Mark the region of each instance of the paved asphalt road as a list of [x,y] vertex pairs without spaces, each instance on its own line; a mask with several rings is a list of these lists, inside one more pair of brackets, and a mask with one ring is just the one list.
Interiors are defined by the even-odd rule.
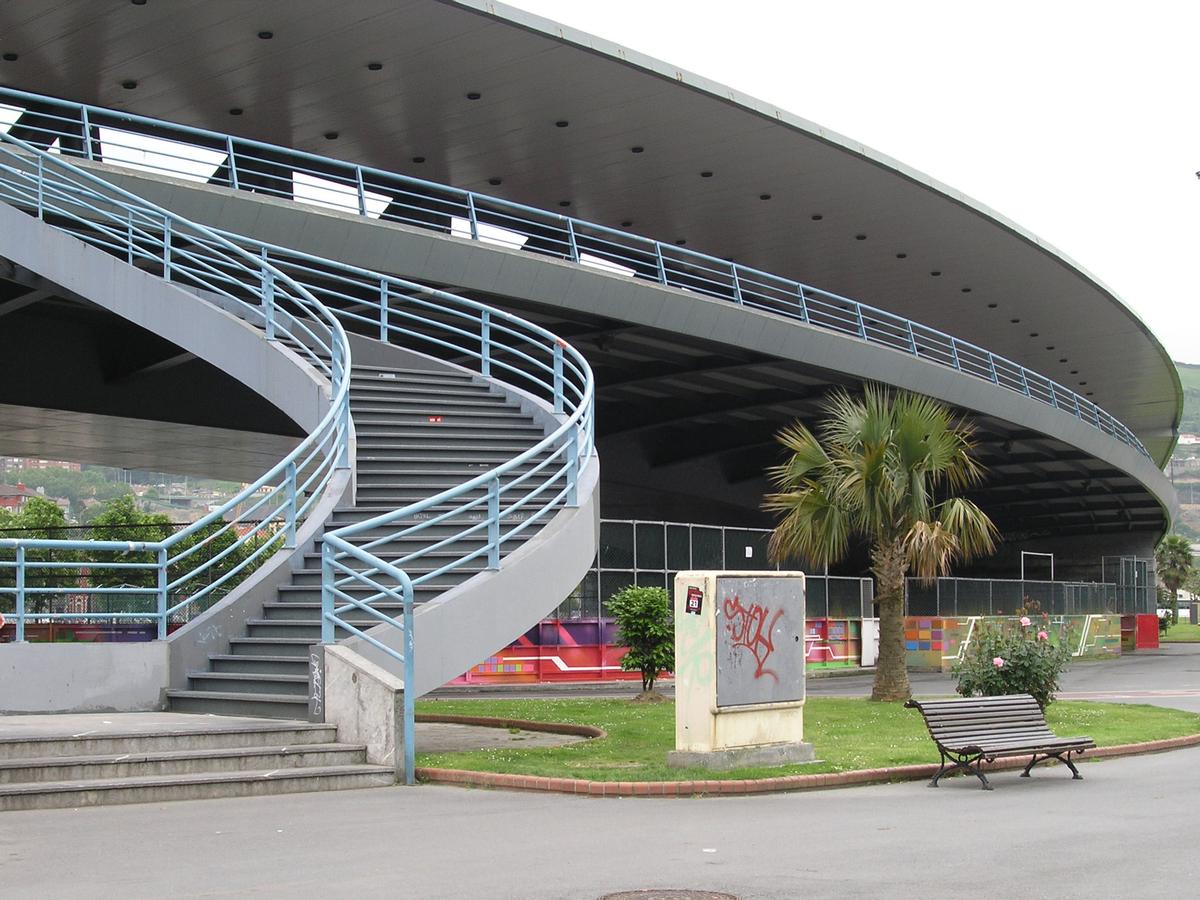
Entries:
[[[743,898],[846,897],[1118,898],[1198,895],[1200,856],[1191,845],[1200,816],[1200,753],[1197,749],[1081,765],[1085,781],[1073,781],[1058,767],[1035,771],[1033,779],[998,772],[992,793],[979,790],[972,779],[953,778],[936,790],[912,783],[746,798],[608,800],[430,786],[363,791],[0,814],[0,896],[8,898],[107,897],[214,897],[595,898],[619,890],[678,888],[727,892]],[[1200,709],[1200,649],[1199,645],[1073,667],[1067,692]],[[866,679],[813,680],[812,693],[862,693]],[[945,693],[944,680],[920,677],[918,692]]]

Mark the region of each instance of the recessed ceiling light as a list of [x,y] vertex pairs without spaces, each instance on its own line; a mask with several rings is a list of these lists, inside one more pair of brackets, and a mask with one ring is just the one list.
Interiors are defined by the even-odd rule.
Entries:
[[262,40],[271,40],[274,36],[273,32],[269,31],[261,31],[257,33],[257,37]]
[[644,147],[639,145],[631,147],[631,152],[635,154],[639,154],[644,152]]
[[1049,351],[1051,351],[1055,349],[1055,345],[1047,345],[1045,349]]
[[960,289],[962,293],[966,294],[972,292],[972,288],[970,287],[963,287]]
[[705,178],[710,178],[713,176],[713,172],[708,170],[700,172],[700,177]]
[[1029,336],[1032,338],[1035,338],[1039,336],[1039,332],[1030,332]]
[[820,221],[824,218],[822,214],[814,214],[810,216],[812,221]]
[[1070,370],[1070,373],[1068,374],[1077,375],[1079,372],[1079,370]]
[[467,100],[476,101],[481,99],[481,94],[478,92],[469,92],[465,95]]
[[241,116],[245,110],[239,107],[235,107],[228,110],[229,114],[233,116]]
[[1017,324],[1021,322],[1020,318],[1012,318],[1011,320],[1010,318],[1010,323],[1015,324]]
[[327,140],[336,140],[339,136],[339,132],[335,131],[329,131],[324,133],[324,138]]
[[132,90],[137,88],[138,84],[137,80],[126,80],[121,82],[121,88],[128,90]]
[[561,207],[568,207],[572,204],[570,200],[562,200],[557,203]]
[[502,184],[502,179],[498,177],[493,177],[488,179],[488,183],[493,186],[497,186]]
[[416,164],[420,164],[426,162],[426,157],[422,156],[412,156],[412,162]]
[[855,239],[859,241],[865,241],[867,238],[867,234],[855,234]]
[[626,228],[631,227],[634,223],[630,220],[625,220],[620,223],[621,227]]
[[933,277],[940,277],[942,273],[941,272],[940,270],[934,270],[929,273]]
[[899,252],[901,253],[896,253],[895,255],[897,259],[906,259],[907,257],[907,253],[903,252]]
[[383,64],[380,62],[375,61],[367,63],[368,70],[373,71],[379,71],[383,68]]
[[13,62],[19,60],[19,54],[11,52],[5,52],[2,57],[4,61]]
[[555,126],[559,128],[565,128],[569,126],[569,121],[565,120],[559,120],[555,122]]
[[147,0],[131,0],[132,5],[141,6],[146,4]]
[[768,193],[764,193],[759,195],[759,199],[763,201],[767,201],[772,199],[772,195]]
[[681,246],[686,245],[687,242],[686,239],[677,239],[675,242],[676,245],[680,245]]
[[1088,382],[1086,381],[1081,381],[1077,383],[1081,386],[1084,386],[1088,384]]
[[989,309],[994,309],[998,307],[998,303],[992,302],[993,303],[988,303],[987,305]]
[[1094,392],[1090,391],[1088,392],[1086,392],[1086,396],[1090,397],[1094,395]]
[[1064,363],[1068,362],[1068,359],[1066,358],[1060,358],[1059,361],[1060,363]]

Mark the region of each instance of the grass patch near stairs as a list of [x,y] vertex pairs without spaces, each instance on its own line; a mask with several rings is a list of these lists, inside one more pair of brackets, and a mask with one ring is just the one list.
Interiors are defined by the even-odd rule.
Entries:
[[[440,700],[418,701],[418,713],[468,715],[592,725],[605,730],[607,737],[554,748],[523,748],[516,744],[477,751],[423,754],[417,746],[417,766],[602,781],[653,781],[764,778],[792,774],[814,774],[937,762],[938,754],[917,712],[897,703],[887,704],[847,698],[809,698],[805,708],[805,739],[813,744],[819,763],[771,768],[748,768],[719,773],[700,768],[677,769],[666,766],[666,753],[674,748],[674,703],[638,704],[625,699]],[[1061,736],[1090,735],[1100,747],[1200,734],[1200,714],[1146,705],[1061,701],[1050,706],[1047,722]]]

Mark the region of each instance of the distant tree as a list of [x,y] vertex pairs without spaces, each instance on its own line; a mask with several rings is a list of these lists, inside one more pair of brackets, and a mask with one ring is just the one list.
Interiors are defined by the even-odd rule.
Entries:
[[[26,570],[24,582],[26,589],[32,589],[26,598],[26,609],[30,612],[48,612],[53,605],[54,597],[37,589],[70,586],[79,580],[79,570],[73,567],[50,567],[37,564],[51,562],[75,562],[79,556],[74,552],[55,549],[32,548],[25,551]],[[0,537],[22,539],[56,540],[68,538],[67,523],[64,514],[58,505],[42,497],[30,497],[18,514],[4,513],[0,520],[0,525],[5,531]],[[9,567],[0,567],[0,584],[6,587],[16,586],[15,571]],[[16,560],[16,550],[0,550],[0,559],[9,562]],[[12,594],[4,594],[6,606]]]
[[1178,624],[1178,591],[1195,567],[1189,540],[1178,534],[1172,534],[1165,537],[1155,550],[1155,560],[1158,577],[1170,593],[1171,624]]
[[631,585],[620,590],[609,599],[608,609],[618,624],[617,644],[629,647],[621,662],[624,671],[640,671],[643,695],[652,692],[656,680],[661,673],[670,670],[674,664],[674,628],[670,596],[664,588]]
[[947,572],[952,561],[991,553],[997,531],[987,515],[972,502],[955,494],[982,479],[984,471],[973,455],[972,427],[954,419],[946,405],[920,395],[868,385],[861,398],[836,389],[825,402],[817,436],[798,421],[783,430],[778,439],[789,452],[789,459],[769,472],[779,491],[766,495],[764,508],[782,515],[770,541],[770,554],[776,562],[800,555],[820,567],[844,558],[854,535],[868,540],[880,611],[880,645],[871,700],[883,701],[905,700],[911,695],[906,668],[903,621],[906,576],[910,570],[927,580]]

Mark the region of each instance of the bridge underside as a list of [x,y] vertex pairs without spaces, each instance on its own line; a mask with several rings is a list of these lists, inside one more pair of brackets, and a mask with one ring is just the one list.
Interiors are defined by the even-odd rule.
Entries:
[[0,452],[11,455],[56,458],[128,468],[149,469],[253,481],[291,450],[303,433],[290,418],[225,372],[161,337],[5,259],[0,260]]

